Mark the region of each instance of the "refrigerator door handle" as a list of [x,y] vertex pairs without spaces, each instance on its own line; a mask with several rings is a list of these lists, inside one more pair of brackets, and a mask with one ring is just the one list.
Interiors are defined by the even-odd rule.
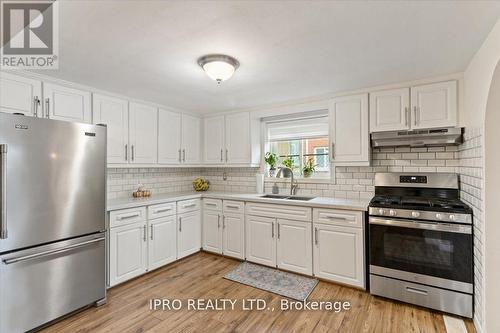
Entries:
[[0,201],[1,210],[0,215],[0,239],[5,239],[8,237],[7,226],[7,193],[6,194],[7,188],[7,144],[0,144],[0,156],[1,178]]
[[91,240],[72,245],[62,248],[44,251],[42,252],[24,256],[8,259],[4,259],[3,262],[7,265],[39,258],[44,257],[55,254],[63,253],[81,247],[94,243],[100,242],[105,240],[105,237],[95,239]]

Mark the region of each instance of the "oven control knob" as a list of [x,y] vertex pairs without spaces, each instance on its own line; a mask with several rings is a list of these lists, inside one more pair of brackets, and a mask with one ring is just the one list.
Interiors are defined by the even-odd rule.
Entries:
[[418,218],[420,216],[420,212],[416,211],[413,211],[411,214],[412,217],[414,218]]
[[443,215],[441,213],[437,213],[436,215],[436,219],[441,220],[443,219]]
[[450,217],[448,217],[450,221],[452,221],[456,220],[456,216],[452,214],[450,215],[448,216]]
[[378,211],[379,215],[385,215],[385,210],[383,209],[379,209]]
[[389,215],[392,216],[396,216],[397,212],[396,211],[391,209],[389,212]]

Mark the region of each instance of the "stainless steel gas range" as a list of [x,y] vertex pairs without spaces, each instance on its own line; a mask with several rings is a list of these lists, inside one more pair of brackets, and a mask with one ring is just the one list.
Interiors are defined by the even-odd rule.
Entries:
[[473,231],[472,210],[459,199],[459,183],[457,174],[443,173],[377,173],[375,177],[375,196],[370,202],[369,211],[370,290],[372,294],[426,307],[470,318],[473,316]]

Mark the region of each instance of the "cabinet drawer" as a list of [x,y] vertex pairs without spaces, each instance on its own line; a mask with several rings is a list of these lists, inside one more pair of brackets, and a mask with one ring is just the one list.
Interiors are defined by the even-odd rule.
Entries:
[[316,223],[333,224],[331,225],[348,226],[353,227],[362,228],[363,218],[363,212],[358,211],[354,211],[333,209],[313,208],[313,221]]
[[222,211],[222,200],[218,199],[214,199],[206,198],[204,199],[203,200],[203,206],[204,210],[211,210]]
[[224,213],[231,213],[244,214],[244,209],[245,205],[244,202],[240,201],[234,201],[224,200],[223,203],[223,209]]
[[110,212],[110,227],[114,227],[139,222],[146,221],[146,207],[139,207],[135,208],[113,211]]
[[148,209],[148,219],[154,219],[168,216],[175,215],[176,213],[176,203],[174,202],[169,202],[171,203],[167,203],[149,206]]
[[188,200],[178,201],[177,204],[177,213],[180,214],[197,210],[199,210],[201,206],[201,200],[199,199],[191,199],[193,200]]
[[245,210],[247,214],[251,215],[268,217],[275,218],[281,218],[293,220],[304,221],[311,222],[312,216],[312,212],[311,208],[289,205],[264,204],[260,203],[247,203]]

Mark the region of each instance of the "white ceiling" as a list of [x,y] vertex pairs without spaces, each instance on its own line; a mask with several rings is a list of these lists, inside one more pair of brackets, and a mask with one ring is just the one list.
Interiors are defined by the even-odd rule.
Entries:
[[[60,69],[46,74],[117,93],[198,113],[204,113],[245,108],[372,86],[429,77],[463,71],[500,16],[500,1],[434,1],[387,2],[377,1],[360,2],[263,1],[181,1],[62,1],[60,5]],[[233,77],[219,86],[207,77],[196,62],[198,57],[210,53],[224,53],[236,57],[242,64]]]

